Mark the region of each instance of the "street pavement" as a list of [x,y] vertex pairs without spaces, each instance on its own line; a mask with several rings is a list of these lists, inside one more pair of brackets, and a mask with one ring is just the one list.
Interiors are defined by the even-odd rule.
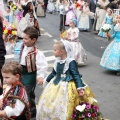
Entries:
[[[102,113],[104,118],[106,118],[110,120],[120,120],[120,77],[116,75],[116,72],[108,71],[104,69],[99,65],[100,61],[100,60],[105,49],[110,42],[109,42],[104,38],[99,37],[98,35],[93,32],[80,32],[79,40],[85,49],[87,54],[87,59],[86,64],[85,66],[79,67],[79,71],[83,76],[83,78],[86,82],[91,88],[95,95],[96,99],[97,99]],[[47,14],[47,16],[45,17],[40,17],[38,18],[41,30],[41,35],[38,40],[36,44],[39,49],[44,53],[47,59],[49,66],[48,71],[48,75],[51,71],[53,66],[54,59],[55,59],[53,55],[53,46],[54,42],[60,40],[59,35],[60,35],[59,26],[59,14]],[[37,85],[36,88],[35,92],[36,94],[36,105],[37,105],[39,98],[40,95],[43,89],[43,87]],[[11,60],[13,59],[13,55],[8,55],[10,56],[6,56],[6,61]],[[31,119],[34,120],[35,120],[35,118]],[[65,28],[68,29],[68,27]]]

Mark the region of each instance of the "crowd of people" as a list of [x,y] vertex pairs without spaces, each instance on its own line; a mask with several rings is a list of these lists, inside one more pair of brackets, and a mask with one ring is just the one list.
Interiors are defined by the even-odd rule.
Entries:
[[[0,21],[0,40],[1,38],[0,47],[0,77],[1,81],[0,90],[0,118],[8,119],[21,120],[29,120],[33,117],[36,117],[37,120],[82,120],[89,118],[96,120],[103,120],[102,115],[99,110],[99,106],[97,101],[95,98],[93,93],[88,85],[86,84],[78,70],[78,66],[85,65],[87,58],[86,52],[79,40],[79,32],[88,32],[93,30],[97,32],[99,36],[104,37],[110,40],[114,39],[108,46],[103,54],[100,64],[103,67],[110,70],[116,71],[119,76],[120,68],[120,25],[120,0],[114,0],[111,1],[107,0],[81,0],[75,1],[59,0],[55,1],[51,0],[9,0],[5,9],[5,14],[1,14]],[[60,24],[59,29],[61,32],[60,36],[61,40],[54,43],[53,48],[55,58],[56,57],[53,68],[52,72],[47,77],[47,72],[48,64],[45,56],[35,45],[37,40],[40,35],[41,37],[40,29],[38,21],[38,17],[45,17],[47,12],[51,13],[56,12],[60,15]],[[35,95],[34,91],[37,84],[45,86],[43,92],[40,96],[37,108],[35,102]],[[11,61],[5,63],[5,54],[11,54],[18,55],[17,61]],[[18,53],[14,52],[17,45],[16,40],[18,38],[23,40],[18,44],[20,44]],[[65,30],[65,25],[69,25],[69,29]],[[3,90],[3,80],[5,85]],[[107,29],[103,26],[107,25]],[[87,109],[87,113],[85,109]]]

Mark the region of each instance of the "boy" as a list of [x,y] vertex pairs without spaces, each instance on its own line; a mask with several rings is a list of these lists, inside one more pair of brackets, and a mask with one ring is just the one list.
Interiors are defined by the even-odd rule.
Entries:
[[12,119],[17,120],[30,120],[29,105],[27,94],[24,87],[23,86],[20,82],[20,79],[22,71],[22,67],[18,62],[12,61],[14,62],[9,62],[4,64],[1,71],[2,73],[3,78],[5,83],[6,83],[6,86],[4,90],[2,95],[0,97],[0,118]]
[[60,25],[59,30],[61,31],[65,30],[65,24],[66,18],[66,14],[68,10],[67,0],[66,2],[66,0],[62,0],[62,2],[59,7],[60,13]]
[[31,117],[35,117],[36,115],[36,109],[35,100],[35,96],[34,92],[36,84],[36,77],[37,75],[37,80],[38,84],[42,84],[43,82],[43,80],[47,72],[47,69],[48,65],[45,57],[43,53],[36,48],[35,44],[38,38],[38,34],[37,30],[33,27],[28,27],[24,30],[23,35],[23,44],[20,56],[20,64],[22,65],[23,69],[21,80],[22,84],[24,85],[26,89],[28,94],[28,98],[30,103],[30,107]]

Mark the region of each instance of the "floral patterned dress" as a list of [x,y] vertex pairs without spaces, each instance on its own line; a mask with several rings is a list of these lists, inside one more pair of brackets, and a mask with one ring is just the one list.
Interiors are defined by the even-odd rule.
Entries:
[[87,56],[85,50],[81,44],[78,39],[79,35],[79,29],[75,27],[76,28],[70,28],[67,30],[68,36],[68,38],[71,43],[73,47],[73,49],[74,57],[76,61],[78,64],[79,65],[84,65],[87,58]]
[[118,71],[120,71],[120,24],[117,24],[114,28],[114,35],[113,33],[112,38],[114,38],[114,39],[108,46],[105,50],[101,59],[100,65],[105,68],[109,70]]
[[[81,78],[82,77],[79,73],[78,71],[76,62],[72,58],[68,58],[64,60],[61,60],[57,59],[54,64],[54,67],[52,73],[47,77],[46,81],[49,82],[45,88],[41,96],[38,104],[36,120],[72,120],[72,116],[74,109],[79,103],[80,102],[87,102],[87,100],[90,104],[92,99],[94,104],[95,101],[94,96],[89,87],[85,84]],[[86,99],[86,96],[82,97],[79,97],[78,93],[78,89],[80,89],[81,88],[85,88],[85,93],[88,97],[89,95],[89,99],[90,100]]]

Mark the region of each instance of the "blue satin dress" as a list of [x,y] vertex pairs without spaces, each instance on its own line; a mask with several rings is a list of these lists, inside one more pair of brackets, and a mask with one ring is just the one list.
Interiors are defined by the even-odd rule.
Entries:
[[[109,32],[110,35],[112,35],[114,31],[113,29],[114,29],[113,21],[113,17],[112,16],[108,16],[106,15],[105,19],[105,23],[108,24],[112,25],[111,26],[111,30]],[[100,32],[97,34],[102,37],[106,37],[105,31],[104,33],[101,29]]]
[[118,23],[114,28],[114,34],[112,36],[113,40],[108,46],[104,52],[102,57],[101,60],[100,65],[105,68],[111,70],[116,71],[120,71],[120,26],[119,28]]

